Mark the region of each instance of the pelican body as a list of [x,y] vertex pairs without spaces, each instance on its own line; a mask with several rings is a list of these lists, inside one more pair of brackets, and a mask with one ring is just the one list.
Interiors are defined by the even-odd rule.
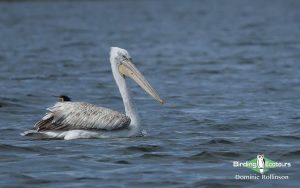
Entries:
[[65,96],[60,100],[53,107],[47,108],[48,111],[42,119],[35,124],[35,130],[26,131],[21,135],[28,136],[39,136],[39,138],[57,138],[69,140],[69,139],[90,138],[121,137],[125,137],[142,136],[139,116],[130,91],[126,83],[125,77],[128,77],[132,79],[144,90],[157,101],[163,104],[163,101],[157,93],[134,65],[128,52],[124,49],[116,47],[111,47],[110,54],[110,61],[113,75],[122,97],[125,109],[125,114],[106,108],[83,102],[74,102],[70,100],[66,100]]

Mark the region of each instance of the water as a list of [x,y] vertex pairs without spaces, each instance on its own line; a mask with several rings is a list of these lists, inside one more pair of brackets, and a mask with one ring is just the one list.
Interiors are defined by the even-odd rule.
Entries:
[[[295,187],[299,184],[300,170],[299,130],[300,116],[299,108],[300,78],[300,37],[300,1],[258,1],[179,1],[6,1],[0,2],[0,127],[1,131],[0,152],[0,187],[174,187]],[[108,54],[110,46],[117,46],[125,48],[130,52],[137,66],[154,87],[167,102],[162,107],[137,87],[134,83],[130,82],[141,116],[143,128],[148,134],[144,137],[133,138],[74,140],[70,141],[58,140],[34,140],[18,135],[24,131],[30,129],[33,125],[56,100],[52,95],[68,94],[76,101],[85,101],[114,109],[120,111],[124,111],[119,93],[111,73]],[[245,161],[255,158],[258,152],[275,161],[291,162],[292,167],[271,169],[270,173],[289,176],[289,180],[235,180],[235,175],[256,174],[247,168],[233,168],[232,161]]]

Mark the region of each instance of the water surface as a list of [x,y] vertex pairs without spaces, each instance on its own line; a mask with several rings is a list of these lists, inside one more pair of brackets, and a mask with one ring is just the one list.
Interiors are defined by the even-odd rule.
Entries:
[[[281,1],[244,1],[232,0],[224,2],[216,1],[116,1],[0,1],[0,127],[1,131],[0,152],[0,187],[163,187],[298,187],[300,174],[299,158],[300,88],[300,53],[300,2],[291,0]],[[21,132],[30,129],[56,100],[52,95],[67,94],[77,101],[84,101],[111,108],[120,111],[124,111],[120,95],[112,76],[109,61],[109,46],[117,46],[128,49],[136,65],[167,102],[163,107],[143,92],[133,82],[129,81],[142,119],[142,126],[147,133],[146,137],[113,139],[61,140],[34,140],[20,136]],[[286,169],[272,169],[272,173],[289,176],[289,180],[256,181],[258,180],[243,181],[234,179],[236,174],[254,174],[248,168],[232,168],[232,160],[245,161],[255,158],[258,152],[275,161],[291,162],[293,167]]]

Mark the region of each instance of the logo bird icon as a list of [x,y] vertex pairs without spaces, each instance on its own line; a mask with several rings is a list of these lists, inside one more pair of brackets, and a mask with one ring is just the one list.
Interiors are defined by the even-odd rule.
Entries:
[[264,173],[265,163],[264,154],[260,153],[257,155],[257,167],[259,168],[260,172],[260,174],[263,174]]

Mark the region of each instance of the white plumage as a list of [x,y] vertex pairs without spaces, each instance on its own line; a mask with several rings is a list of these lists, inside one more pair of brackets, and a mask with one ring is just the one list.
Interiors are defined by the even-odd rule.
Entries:
[[25,131],[22,135],[27,136],[38,136],[44,138],[61,138],[66,139],[89,138],[118,137],[138,136],[142,135],[140,127],[140,122],[138,114],[129,89],[126,84],[125,77],[126,76],[132,79],[144,90],[155,99],[161,103],[163,103],[163,101],[143,76],[134,65],[128,52],[124,49],[116,47],[112,47],[110,53],[110,59],[113,75],[118,86],[123,100],[126,115],[109,109],[108,108],[98,107],[92,104],[80,102],[57,102],[54,106],[47,109],[48,111],[44,117],[38,122],[35,125],[36,130]]
[[58,102],[52,107],[48,108],[49,112],[43,117],[41,121],[37,122],[35,125],[38,131],[45,130],[67,130],[82,129],[89,130],[93,129],[104,130],[114,130],[118,129],[127,128],[130,124],[130,118],[124,114],[108,109],[109,108],[98,107],[92,104],[80,102]]

